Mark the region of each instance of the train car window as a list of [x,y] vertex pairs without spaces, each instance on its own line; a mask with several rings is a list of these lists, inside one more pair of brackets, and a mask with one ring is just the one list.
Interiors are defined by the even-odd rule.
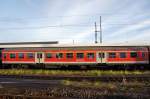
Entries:
[[4,53],[3,56],[4,59],[6,59],[6,53]]
[[42,58],[42,53],[38,53],[37,56],[37,58]]
[[13,53],[11,53],[10,56],[10,58],[16,58],[16,55]]
[[116,53],[109,53],[109,58],[116,58]]
[[66,57],[69,58],[73,58],[73,53],[66,53]]
[[89,59],[93,59],[94,57],[94,53],[87,53],[87,58]]
[[99,58],[105,58],[105,57],[104,53],[99,53]]
[[61,59],[59,58],[63,58],[63,53],[56,53],[56,58]]
[[19,53],[18,56],[20,58],[24,58],[24,54],[23,53]]
[[126,58],[126,53],[125,52],[121,52],[120,54],[120,58]]
[[137,53],[135,52],[131,52],[130,55],[131,58],[136,58],[137,57]]
[[52,53],[46,53],[46,58],[52,58]]
[[39,54],[40,58],[42,58],[42,53]]
[[34,58],[34,54],[32,53],[27,53],[27,57],[31,59],[32,58]]
[[79,59],[84,58],[84,54],[82,53],[77,53],[77,58]]
[[145,57],[145,53],[143,51],[142,53],[142,57],[144,58]]

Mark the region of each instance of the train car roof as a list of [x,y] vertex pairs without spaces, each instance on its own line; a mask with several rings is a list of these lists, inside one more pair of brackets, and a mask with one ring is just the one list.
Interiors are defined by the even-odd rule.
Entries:
[[108,45],[108,43],[106,44],[107,43],[103,44],[105,43],[101,44],[100,43],[94,44],[89,43],[91,44],[80,44],[82,43],[78,44],[58,44],[58,42],[56,41],[52,42],[23,42],[7,43],[0,43],[0,48],[42,48],[40,47],[45,48],[56,48],[63,47],[61,48],[66,47],[64,48],[69,47],[94,47],[92,46],[99,47],[139,47],[137,46],[141,47],[150,46],[150,44],[133,44],[129,43],[119,44],[116,43],[112,44],[109,43]]
[[40,42],[6,42],[0,43],[0,47],[2,45],[27,45],[34,44],[32,45],[39,44],[58,44],[58,41],[50,41],[42,42],[44,41]]

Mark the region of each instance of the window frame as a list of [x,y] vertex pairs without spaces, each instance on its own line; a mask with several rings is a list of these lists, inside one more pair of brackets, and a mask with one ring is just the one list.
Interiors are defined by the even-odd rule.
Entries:
[[[16,58],[16,53],[10,53],[9,57],[10,57],[10,59],[15,59]],[[13,55],[14,55],[14,56]],[[12,56],[13,56],[13,57]]]
[[95,55],[95,53],[93,52],[88,52],[86,55],[87,59],[94,59]]
[[[119,53],[119,58],[122,58],[123,59],[123,58],[127,58],[127,53],[126,52],[121,52]],[[121,55],[121,54],[123,54]],[[123,56],[122,55],[123,55]]]
[[105,53],[103,52],[99,52],[98,54],[98,58],[105,58]]
[[[27,58],[29,59],[33,59],[35,57],[34,53],[28,53],[27,54]],[[30,55],[32,54],[32,58]]]
[[84,53],[76,53],[76,58],[79,59],[83,59],[84,57]]
[[42,59],[43,57],[43,53],[37,53],[37,57],[38,59]]
[[[109,58],[116,58],[117,57],[117,53],[115,52],[109,52],[108,55]],[[115,55],[112,55],[113,54]]]
[[[18,57],[19,59],[23,59],[25,55],[23,54],[25,53],[18,53]],[[21,58],[20,56],[21,54]]]
[[142,52],[141,55],[142,58],[145,58],[146,54],[145,52]]
[[56,58],[58,59],[62,59],[64,55],[64,54],[60,52],[61,53],[56,53]]
[[[53,58],[53,54],[51,53],[45,53],[45,58],[49,59]],[[49,57],[47,56],[50,55]]]
[[[73,59],[73,53],[70,52],[70,53],[66,53],[66,57],[67,59]],[[68,56],[70,56],[68,57]],[[70,54],[70,55],[69,55]]]
[[3,53],[3,59],[7,59],[7,53]]
[[[130,52],[130,58],[137,58],[138,57],[138,53],[136,52]],[[135,54],[135,56],[131,55],[134,54]]]

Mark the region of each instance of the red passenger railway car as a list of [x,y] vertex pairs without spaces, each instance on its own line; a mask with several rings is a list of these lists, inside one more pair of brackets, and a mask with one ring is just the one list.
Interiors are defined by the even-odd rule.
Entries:
[[101,45],[97,44],[89,45],[71,45],[51,44],[43,44],[45,45],[40,44],[35,46],[31,45],[23,45],[19,44],[21,45],[12,45],[8,47],[1,50],[1,58],[3,67],[10,65],[13,66],[20,66],[25,65],[34,66],[32,65],[38,66],[35,64],[40,64],[41,68],[45,67],[45,66],[49,68],[50,67],[55,65],[60,66],[92,66],[98,66],[119,65],[123,66],[124,65],[140,65],[144,66],[145,65],[149,65],[149,47],[147,46],[133,46],[126,45],[122,46],[120,45],[116,46],[112,45]]

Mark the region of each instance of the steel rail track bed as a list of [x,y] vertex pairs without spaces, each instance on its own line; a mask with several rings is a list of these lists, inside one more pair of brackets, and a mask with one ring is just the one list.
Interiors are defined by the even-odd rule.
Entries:
[[0,75],[0,78],[12,78],[27,79],[37,79],[52,80],[71,80],[80,81],[84,80],[91,81],[101,81],[105,82],[114,81],[122,82],[123,78],[124,79],[127,81],[136,81],[134,80],[139,81],[150,81],[150,75],[148,74],[141,74],[137,75],[110,75],[94,76],[53,76],[37,75]]

